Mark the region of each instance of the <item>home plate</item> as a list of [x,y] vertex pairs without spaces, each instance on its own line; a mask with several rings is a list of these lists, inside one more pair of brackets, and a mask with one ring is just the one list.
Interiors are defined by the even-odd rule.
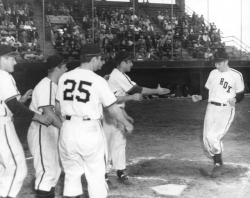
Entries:
[[182,192],[187,186],[185,185],[169,184],[165,185],[163,185],[152,187],[151,187],[154,192],[159,195],[177,196],[180,196]]

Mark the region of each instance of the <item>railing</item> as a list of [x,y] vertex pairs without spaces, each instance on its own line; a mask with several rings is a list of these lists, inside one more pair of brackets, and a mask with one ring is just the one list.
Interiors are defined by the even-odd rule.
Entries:
[[[240,47],[241,48],[245,50],[247,50],[245,51],[249,53],[250,51],[250,47],[236,37],[234,36],[228,36],[224,37],[220,37],[224,39],[229,38],[233,38],[233,40],[232,41],[239,45]],[[234,40],[235,39],[241,43],[242,44],[239,44],[235,41]],[[243,44],[243,48],[242,46]]]
[[[246,53],[249,53],[250,51],[250,47],[236,37],[234,36],[228,36],[224,37],[220,37],[224,39],[227,38],[233,38],[233,40],[227,41],[222,41],[225,42],[232,42],[237,45],[240,49],[238,50],[234,45],[234,48],[231,48],[234,50],[231,52],[235,53],[234,52],[238,54],[240,57],[241,58],[247,57],[247,61],[249,57],[247,56],[242,56],[242,52],[238,52],[244,50],[245,50]],[[191,9],[191,8],[186,5],[185,6],[185,11],[191,15],[192,17],[192,15],[194,11],[194,10]],[[209,20],[208,22],[205,18],[204,21],[208,24],[209,24]],[[235,41],[234,40],[234,39],[238,40],[241,44],[240,44]],[[220,30],[221,34],[223,34],[222,30],[221,32]]]

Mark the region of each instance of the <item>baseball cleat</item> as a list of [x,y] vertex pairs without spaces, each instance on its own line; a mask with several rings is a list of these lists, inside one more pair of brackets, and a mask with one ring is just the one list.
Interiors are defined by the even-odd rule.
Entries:
[[125,175],[121,175],[123,176],[117,178],[119,182],[120,183],[121,183],[128,186],[133,184],[129,179],[129,177]]
[[208,177],[206,176],[211,176],[211,173],[202,168],[200,168],[199,171],[201,174],[202,175]]
[[113,190],[117,189],[117,186],[113,184],[110,180],[106,180],[108,187],[109,190]]
[[212,179],[213,178],[216,178],[221,176],[222,168],[223,166],[217,163],[216,163],[211,174]]

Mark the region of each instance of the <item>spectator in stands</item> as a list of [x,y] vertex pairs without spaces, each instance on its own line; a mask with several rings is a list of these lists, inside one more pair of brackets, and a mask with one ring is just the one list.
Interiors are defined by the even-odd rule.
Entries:
[[203,52],[203,45],[201,45],[199,39],[194,45],[194,52],[193,56],[198,58],[199,57],[202,55],[202,57],[204,53]]
[[164,17],[162,13],[159,13],[158,18],[157,16],[158,22],[158,26],[161,27],[162,27],[163,23]]
[[203,47],[209,47],[210,43],[210,39],[208,35],[208,33],[209,32],[205,31],[201,39],[201,43],[205,46]]
[[142,61],[142,60],[146,60],[146,57],[145,48],[140,48],[139,52],[136,53],[135,60]]
[[192,92],[190,88],[186,83],[183,87],[183,97],[191,97],[192,96]]
[[37,39],[39,39],[39,35],[37,31],[36,27],[33,27],[31,32],[30,35],[30,39],[34,40],[35,39],[39,40]]
[[179,84],[177,84],[175,89],[174,92],[174,97],[183,97],[183,93],[181,88]]
[[211,50],[208,48],[205,53],[204,55],[205,61],[209,61],[214,59],[214,56],[212,52],[211,54]]

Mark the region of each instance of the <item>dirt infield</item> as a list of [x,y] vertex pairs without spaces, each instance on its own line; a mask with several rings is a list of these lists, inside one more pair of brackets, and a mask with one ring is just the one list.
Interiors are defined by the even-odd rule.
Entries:
[[[223,140],[225,149],[223,156],[225,167],[223,174],[220,178],[213,179],[200,174],[199,169],[203,168],[208,171],[212,171],[213,163],[211,158],[207,157],[203,150],[202,135],[203,123],[206,107],[206,100],[195,104],[189,99],[160,99],[144,100],[139,103],[132,102],[127,104],[127,112],[135,121],[135,130],[133,134],[127,135],[127,170],[134,185],[127,187],[117,183],[114,171],[111,172],[110,177],[111,181],[118,184],[118,189],[109,192],[109,198],[152,198],[159,197],[150,188],[154,186],[168,184],[184,184],[188,186],[182,193],[181,197],[186,198],[246,198],[250,197],[250,159],[249,155],[250,145],[250,135],[249,131],[250,125],[250,103],[250,98],[246,98],[239,104],[237,104],[236,109],[235,119],[230,129]],[[15,123],[17,131],[25,150],[29,172],[18,198],[35,198],[33,188],[34,176],[33,161],[28,150],[26,139],[28,123],[16,119]],[[56,193],[58,198],[62,196],[63,182],[63,174],[58,184]],[[87,198],[87,185],[83,176],[83,188],[85,193],[82,197]]]

